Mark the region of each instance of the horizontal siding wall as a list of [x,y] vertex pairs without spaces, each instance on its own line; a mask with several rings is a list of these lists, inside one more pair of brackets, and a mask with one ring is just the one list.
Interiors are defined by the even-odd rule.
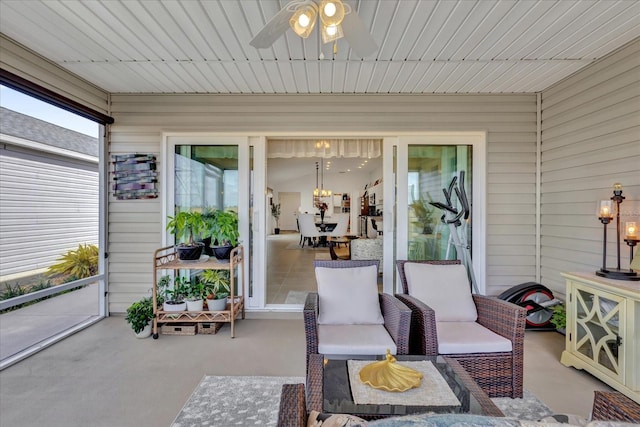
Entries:
[[7,281],[48,267],[70,249],[76,249],[79,244],[98,244],[99,222],[99,197],[98,164],[62,158],[57,156],[46,156],[27,150],[15,149],[3,144],[0,148],[0,241],[0,277]]
[[[565,282],[559,273],[569,271],[594,272],[602,266],[603,226],[596,217],[596,205],[599,200],[608,200],[613,194],[613,183],[620,182],[624,187],[623,194],[626,198],[621,207],[621,222],[630,221],[640,222],[640,41],[636,41],[595,64],[542,93],[542,129],[541,248],[541,266],[542,282],[558,293],[565,295]],[[616,267],[615,221],[608,227],[607,267]],[[621,254],[621,268],[629,268],[629,248],[622,241]]]
[[[394,133],[440,131],[488,131],[488,193],[487,288],[489,294],[497,294],[508,287],[535,279],[536,95],[269,95],[137,95],[113,94],[111,113],[116,122],[110,127],[110,155],[136,152],[153,153],[158,156],[158,168],[162,171],[161,144],[162,132],[230,132],[257,135],[275,135],[294,132],[330,132]],[[109,260],[110,312],[123,312],[131,302],[147,294],[152,284],[152,257],[163,236],[161,209],[164,194],[157,199],[125,201],[109,199]]]
[[1,68],[48,89],[104,114],[108,114],[108,94],[78,77],[59,67],[54,63],[25,48],[0,33],[0,68]]

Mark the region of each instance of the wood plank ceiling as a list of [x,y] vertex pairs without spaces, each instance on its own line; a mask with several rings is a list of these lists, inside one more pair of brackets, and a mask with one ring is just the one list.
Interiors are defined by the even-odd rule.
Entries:
[[551,1],[515,0],[348,0],[380,48],[366,59],[355,56],[344,39],[339,40],[337,54],[333,55],[331,45],[320,46],[317,29],[305,41],[289,30],[269,48],[257,50],[248,41],[288,2],[275,0],[91,0],[1,0],[0,5],[0,30],[7,36],[107,91],[114,93],[216,93],[225,94],[342,93],[520,93],[540,91],[640,36],[640,0],[573,0]]

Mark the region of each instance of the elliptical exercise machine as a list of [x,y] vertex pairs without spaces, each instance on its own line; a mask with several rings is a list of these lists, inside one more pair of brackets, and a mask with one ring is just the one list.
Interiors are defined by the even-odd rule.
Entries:
[[[432,202],[429,203],[444,212],[441,218],[442,223],[448,226],[450,231],[446,255],[445,259],[449,259],[452,247],[456,248],[456,256],[467,269],[473,292],[479,293],[473,269],[470,248],[467,237],[467,228],[470,211],[469,205],[464,186],[465,171],[460,171],[460,183],[457,176],[453,177],[448,188],[443,188],[446,203]],[[526,329],[556,330],[550,321],[553,314],[552,307],[563,302],[554,298],[551,290],[542,284],[534,282],[527,282],[512,287],[500,294],[497,298],[513,303],[527,309],[526,324]],[[452,202],[452,197],[455,193],[461,208],[456,207]]]

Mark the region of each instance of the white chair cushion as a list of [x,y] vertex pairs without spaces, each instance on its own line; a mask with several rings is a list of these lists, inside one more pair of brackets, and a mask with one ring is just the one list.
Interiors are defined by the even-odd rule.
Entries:
[[381,355],[385,354],[388,348],[392,354],[397,354],[397,347],[386,329],[383,325],[318,325],[318,353],[328,355]]
[[384,319],[381,312],[378,292],[376,267],[374,265],[365,267],[337,268],[316,267],[315,271],[318,289],[319,307],[318,324],[339,324],[343,325],[354,324],[384,324]]
[[507,339],[499,335],[475,322],[436,322],[436,326],[438,341],[438,354],[458,354],[479,353],[508,352],[512,351],[512,343]]
[[439,265],[407,262],[404,266],[409,294],[431,307],[435,312],[436,321],[465,321],[475,322],[477,318],[477,312],[470,288],[466,268],[462,264],[452,265]]

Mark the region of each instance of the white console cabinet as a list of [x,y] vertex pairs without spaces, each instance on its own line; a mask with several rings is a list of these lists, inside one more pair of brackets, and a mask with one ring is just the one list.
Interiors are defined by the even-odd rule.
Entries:
[[565,273],[567,306],[566,347],[561,356],[561,364],[585,370],[640,404],[640,282],[614,280],[599,277],[594,274],[572,273]]

